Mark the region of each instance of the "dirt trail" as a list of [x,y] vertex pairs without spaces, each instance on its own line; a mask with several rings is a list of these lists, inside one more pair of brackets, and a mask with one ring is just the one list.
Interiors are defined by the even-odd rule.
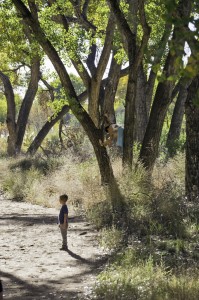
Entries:
[[80,218],[70,214],[70,222],[68,234],[68,240],[69,252],[59,250],[61,243],[61,236],[56,223],[57,220],[58,210],[51,208],[47,208],[23,202],[18,202],[6,200],[1,195],[0,200],[0,277],[3,279],[5,299],[21,300],[62,299],[83,299],[87,290],[94,282],[95,276],[105,259],[98,245],[97,238],[97,232],[87,223]]

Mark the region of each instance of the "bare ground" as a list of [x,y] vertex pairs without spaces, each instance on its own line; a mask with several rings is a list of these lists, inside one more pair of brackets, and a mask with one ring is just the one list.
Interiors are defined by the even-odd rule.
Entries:
[[89,294],[89,290],[95,280],[96,275],[106,259],[101,251],[97,241],[97,233],[92,227],[80,217],[71,214],[69,219],[70,223],[68,233],[68,243],[69,249],[67,252],[59,250],[61,243],[61,237],[57,223],[58,210],[54,208],[48,208],[24,202],[18,202],[4,199],[2,195],[0,198],[0,276],[3,282],[4,288],[4,297],[8,300],[20,300],[63,299],[67,300],[72,299],[83,299],[87,298],[86,294]]

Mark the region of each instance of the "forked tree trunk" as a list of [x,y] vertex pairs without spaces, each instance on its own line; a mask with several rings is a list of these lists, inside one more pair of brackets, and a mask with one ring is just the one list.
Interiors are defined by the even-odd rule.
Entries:
[[186,126],[186,137],[187,135],[186,144],[186,171],[185,176],[186,194],[189,200],[195,201],[199,202],[199,76],[196,76],[188,89],[188,94],[187,99],[185,104]]

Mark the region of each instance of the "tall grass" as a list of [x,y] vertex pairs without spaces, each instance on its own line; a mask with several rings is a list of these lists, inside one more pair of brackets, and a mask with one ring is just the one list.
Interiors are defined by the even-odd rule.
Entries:
[[116,256],[115,261],[100,274],[94,290],[91,299],[107,300],[111,299],[118,300],[189,300],[195,300],[199,299],[199,273],[197,269],[191,272],[187,271],[180,274],[175,273],[165,267],[163,263],[158,265],[153,260],[150,256],[145,260],[141,260],[133,249],[129,248],[123,253]]

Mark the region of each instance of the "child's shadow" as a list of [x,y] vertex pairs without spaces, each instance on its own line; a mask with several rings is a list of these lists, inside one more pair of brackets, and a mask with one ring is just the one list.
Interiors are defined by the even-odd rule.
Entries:
[[78,255],[75,253],[68,249],[65,251],[68,252],[69,255],[74,258],[82,262],[83,263],[91,265],[95,265],[97,263],[94,261],[92,261],[84,258],[79,255]]
[[68,252],[69,255],[77,260],[78,260],[83,263],[86,264],[91,265],[89,266],[94,266],[96,268],[100,267],[103,264],[107,262],[108,258],[107,256],[101,257],[103,258],[99,259],[94,260],[96,259],[89,260],[84,258],[68,249],[65,251]]

